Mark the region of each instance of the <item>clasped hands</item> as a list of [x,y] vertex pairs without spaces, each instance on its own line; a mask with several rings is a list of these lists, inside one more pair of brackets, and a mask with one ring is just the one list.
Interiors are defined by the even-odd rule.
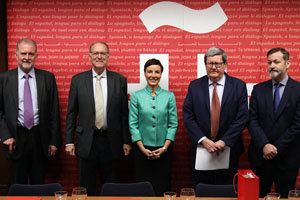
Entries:
[[223,152],[226,145],[222,140],[219,140],[215,142],[207,138],[205,138],[202,142],[203,145],[209,153],[215,153],[213,152],[219,153]]
[[148,149],[144,148],[142,151],[147,157],[149,160],[155,160],[159,158],[160,158],[160,156],[166,151],[162,148],[159,148],[153,151],[151,151]]

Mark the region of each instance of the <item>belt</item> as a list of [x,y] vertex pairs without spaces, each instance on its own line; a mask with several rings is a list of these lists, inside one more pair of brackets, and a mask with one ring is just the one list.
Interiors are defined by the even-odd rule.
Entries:
[[[25,126],[23,126],[17,125],[18,130],[19,129],[23,129],[28,130]],[[35,125],[37,126],[33,126],[30,130],[34,129],[39,128],[39,125]]]
[[101,129],[95,129],[94,131],[94,135],[102,136],[106,136],[107,134],[107,130]]

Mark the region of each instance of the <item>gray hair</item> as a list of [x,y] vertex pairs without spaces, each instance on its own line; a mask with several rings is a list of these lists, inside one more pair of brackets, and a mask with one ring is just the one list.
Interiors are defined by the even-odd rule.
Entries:
[[37,52],[37,45],[35,41],[31,39],[25,38],[21,39],[17,42],[16,52],[20,51],[19,50],[19,47],[21,43],[25,42],[26,43],[32,43],[33,44],[35,48],[35,52]]
[[106,46],[108,55],[109,53],[109,47],[107,43],[100,41],[95,41],[97,42],[93,42],[90,46],[89,49],[89,53],[93,53],[91,51],[92,47],[96,44],[104,44],[102,45]]
[[224,64],[228,63],[227,62],[227,56],[226,52],[222,49],[218,47],[211,47],[211,49],[210,47],[206,53],[205,52],[204,61],[206,65],[206,61],[207,57],[212,57],[218,55],[222,55],[222,59]]

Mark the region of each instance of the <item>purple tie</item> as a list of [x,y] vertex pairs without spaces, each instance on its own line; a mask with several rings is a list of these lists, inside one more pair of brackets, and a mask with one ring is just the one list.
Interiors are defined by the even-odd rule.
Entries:
[[34,121],[33,108],[32,102],[31,89],[30,91],[29,78],[30,76],[27,74],[25,74],[24,94],[24,122],[25,128],[26,126],[29,131],[33,126],[34,125]]

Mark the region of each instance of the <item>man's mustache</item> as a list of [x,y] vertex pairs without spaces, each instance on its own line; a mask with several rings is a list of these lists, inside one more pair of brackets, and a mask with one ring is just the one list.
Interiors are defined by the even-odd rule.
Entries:
[[23,59],[22,62],[25,63],[32,63],[32,60],[28,59]]

